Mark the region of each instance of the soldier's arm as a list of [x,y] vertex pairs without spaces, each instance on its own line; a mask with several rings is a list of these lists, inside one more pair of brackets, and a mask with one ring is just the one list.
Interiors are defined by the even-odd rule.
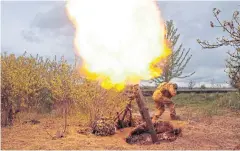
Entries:
[[170,92],[171,96],[176,96],[177,92],[177,91],[173,85],[169,86],[171,87],[168,87],[168,91]]
[[138,135],[148,131],[147,126],[146,128],[146,123],[143,123],[141,124],[135,128],[130,132],[130,136],[134,135]]
[[163,103],[167,103],[165,104],[172,103],[172,100],[170,98],[164,97],[163,97],[161,101]]

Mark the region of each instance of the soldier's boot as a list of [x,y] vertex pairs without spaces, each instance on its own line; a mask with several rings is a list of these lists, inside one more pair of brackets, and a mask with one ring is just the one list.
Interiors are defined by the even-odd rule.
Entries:
[[174,120],[178,120],[180,118],[178,116],[170,114],[171,119]]
[[180,116],[176,115],[172,118],[170,119],[174,120],[181,120]]

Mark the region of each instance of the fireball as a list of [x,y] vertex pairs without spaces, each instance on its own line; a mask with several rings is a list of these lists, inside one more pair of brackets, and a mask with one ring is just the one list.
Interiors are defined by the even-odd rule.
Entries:
[[91,80],[96,80],[100,82],[102,87],[107,89],[114,88],[121,90],[128,84],[137,84],[142,80],[147,80],[161,75],[162,70],[156,66],[158,62],[169,55],[171,51],[167,46],[165,38],[165,28],[163,20],[161,18],[161,14],[156,2],[149,0],[86,0],[69,0],[66,5],[66,8],[68,16],[75,28],[75,34],[74,43],[77,53],[82,58],[82,64],[79,72]]

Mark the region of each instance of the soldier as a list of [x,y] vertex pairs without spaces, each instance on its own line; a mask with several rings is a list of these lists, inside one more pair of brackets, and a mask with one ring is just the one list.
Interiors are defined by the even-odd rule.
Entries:
[[152,97],[155,103],[157,110],[154,116],[153,117],[152,121],[154,122],[162,115],[165,110],[165,105],[169,108],[170,112],[170,116],[172,120],[177,119],[175,110],[175,106],[171,99],[171,98],[177,94],[177,84],[173,83],[170,83],[164,82],[160,84],[154,92]]
[[[176,140],[179,135],[180,137],[182,133],[182,129],[180,128],[174,128],[173,125],[166,121],[158,121],[154,123],[153,122],[154,129],[157,134],[158,140],[159,141],[165,140],[172,141]],[[142,123],[132,130],[129,135],[126,139],[125,141],[130,144],[147,144],[151,143],[151,136],[149,132],[149,130],[146,124],[147,123]]]

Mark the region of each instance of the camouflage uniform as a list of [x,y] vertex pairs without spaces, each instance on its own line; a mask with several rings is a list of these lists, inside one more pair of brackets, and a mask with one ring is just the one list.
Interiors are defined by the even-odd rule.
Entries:
[[114,120],[112,120],[109,118],[102,118],[99,120],[97,120],[93,122],[92,127],[92,133],[98,136],[107,136],[115,134],[116,130],[116,126]]
[[170,111],[170,115],[171,119],[176,119],[175,105],[174,104],[171,100],[171,98],[177,94],[177,84],[172,83],[162,82],[157,88],[153,94],[153,96],[152,97],[155,103],[157,110],[152,120],[154,122],[162,115],[165,110],[165,105],[168,106],[168,107]]
[[[157,135],[158,141],[166,140],[167,141],[172,141],[176,140],[178,136],[181,136],[182,130],[181,128],[174,128],[173,125],[166,121],[158,121],[154,123],[153,122],[154,129]],[[151,136],[148,128],[147,127],[146,123],[142,123],[131,131],[129,135],[126,139],[125,141],[130,144],[151,144]]]

